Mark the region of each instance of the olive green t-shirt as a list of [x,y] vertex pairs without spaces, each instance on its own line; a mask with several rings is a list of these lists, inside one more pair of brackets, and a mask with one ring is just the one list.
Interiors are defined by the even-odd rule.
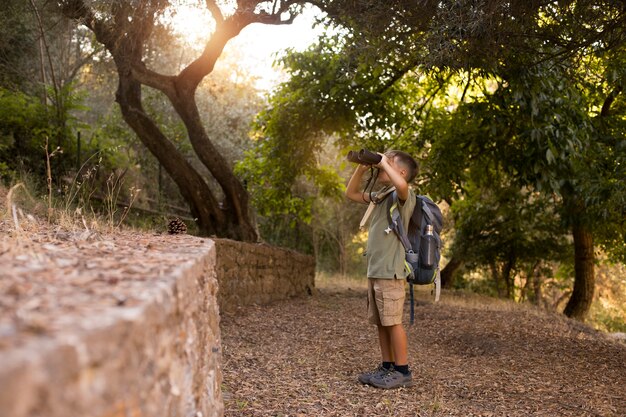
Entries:
[[[389,227],[389,219],[387,213],[389,209],[389,200],[393,197],[389,195],[380,203],[376,205],[371,215],[368,236],[367,246],[368,278],[384,278],[388,279],[399,278],[403,279],[407,276],[404,266],[405,254],[405,250],[397,236]],[[401,205],[399,200],[398,204],[405,232],[408,230],[408,223],[416,203],[416,194],[409,188],[409,195],[407,201]]]

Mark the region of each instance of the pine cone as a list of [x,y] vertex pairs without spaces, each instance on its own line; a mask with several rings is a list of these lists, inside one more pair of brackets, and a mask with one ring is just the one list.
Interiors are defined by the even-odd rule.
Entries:
[[181,219],[177,218],[172,218],[168,223],[167,229],[169,234],[185,234],[187,231],[187,227],[186,225]]

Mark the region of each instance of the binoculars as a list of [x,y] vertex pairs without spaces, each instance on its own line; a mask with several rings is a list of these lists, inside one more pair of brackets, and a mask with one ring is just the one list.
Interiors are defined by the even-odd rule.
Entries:
[[364,165],[375,165],[379,163],[382,158],[380,154],[364,149],[359,150],[361,151],[349,151],[346,158],[348,161]]

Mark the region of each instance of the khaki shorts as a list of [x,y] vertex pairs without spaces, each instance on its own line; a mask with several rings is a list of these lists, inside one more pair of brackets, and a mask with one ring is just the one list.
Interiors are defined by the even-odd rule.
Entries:
[[405,280],[401,279],[382,279],[368,278],[368,319],[370,324],[386,326],[390,326],[402,324],[403,308],[405,297]]

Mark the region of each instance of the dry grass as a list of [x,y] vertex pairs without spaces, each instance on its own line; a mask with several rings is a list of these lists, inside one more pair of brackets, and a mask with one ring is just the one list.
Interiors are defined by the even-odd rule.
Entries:
[[363,290],[367,289],[367,279],[363,277],[358,277],[335,275],[324,273],[317,273],[315,280],[316,288],[333,291],[340,290],[344,290],[359,289]]
[[66,197],[67,201],[58,200],[56,204],[50,205],[45,201],[36,197],[31,190],[31,186],[25,182],[19,182],[8,188],[0,184],[0,231],[4,240],[10,239],[17,243],[28,240],[32,237],[42,233],[63,236],[72,235],[73,239],[83,240],[92,238],[98,235],[109,235],[118,232],[137,231],[131,227],[122,223],[127,215],[129,206],[117,212],[117,208],[108,209],[104,216],[98,215],[91,209],[75,204],[75,197]]
[[[519,310],[530,311],[534,311],[534,307],[530,305],[521,303],[517,303],[510,300],[495,298],[468,291],[445,291],[446,296],[441,299],[441,303],[447,305],[461,307],[487,309],[499,311]],[[333,292],[349,290],[367,290],[367,279],[363,277],[355,277],[318,273],[315,280],[317,289]],[[415,297],[422,302],[426,302],[434,300],[433,292],[433,286],[414,286]]]

